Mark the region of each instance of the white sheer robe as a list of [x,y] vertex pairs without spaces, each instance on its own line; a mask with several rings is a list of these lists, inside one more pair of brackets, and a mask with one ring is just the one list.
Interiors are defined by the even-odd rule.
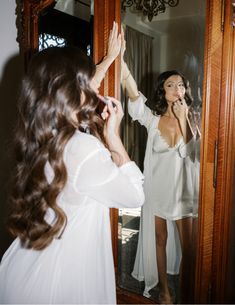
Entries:
[[[66,213],[68,222],[61,239],[55,239],[48,247],[41,251],[23,248],[18,237],[12,244],[6,252],[0,266],[0,303],[10,303],[47,304],[51,303],[82,304],[116,304],[116,292],[110,229],[109,208],[135,208],[140,206],[144,203],[143,182],[143,175],[133,161],[129,162],[120,167],[116,166],[112,160],[110,153],[98,139],[90,135],[77,131],[67,144],[64,153],[64,161],[67,169],[68,177],[67,184],[58,197],[58,203]],[[45,168],[45,173],[49,182],[53,179],[54,173],[48,163]],[[54,216],[52,211],[48,210],[47,218],[48,222],[53,222]]]

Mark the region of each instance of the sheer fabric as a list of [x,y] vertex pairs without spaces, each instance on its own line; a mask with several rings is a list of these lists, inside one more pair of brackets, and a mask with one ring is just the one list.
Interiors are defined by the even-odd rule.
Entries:
[[[129,162],[118,168],[111,159],[110,153],[98,139],[90,135],[77,131],[69,141],[64,152],[64,160],[68,174],[67,184],[56,200],[66,213],[68,222],[61,239],[55,239],[48,247],[41,251],[23,248],[18,237],[12,244],[3,257],[0,267],[0,303],[10,303],[47,304],[52,303],[63,304],[112,304],[116,303],[116,293],[110,229],[109,208],[114,207],[124,207],[133,208],[141,206],[145,200],[142,187],[144,177],[134,162]],[[52,180],[54,174],[48,162],[44,171],[49,182]],[[47,222],[52,222],[55,217],[51,209],[46,216]]]
[[138,120],[140,124],[146,127],[148,132],[148,137],[144,163],[144,168],[145,182],[144,187],[146,199],[142,210],[139,237],[136,257],[132,276],[141,281],[145,281],[145,285],[144,296],[150,297],[149,291],[158,283],[158,275],[156,259],[155,220],[155,215],[163,218],[167,220],[168,235],[167,246],[167,272],[170,274],[178,274],[181,258],[181,251],[178,233],[174,222],[172,221],[188,216],[193,216],[194,191],[192,187],[193,179],[186,161],[194,149],[194,138],[186,145],[182,138],[174,147],[170,147],[162,137],[160,131],[157,129],[160,116],[153,115],[151,111],[145,104],[146,98],[140,93],[139,99],[134,102],[128,102],[128,110],[133,120]]

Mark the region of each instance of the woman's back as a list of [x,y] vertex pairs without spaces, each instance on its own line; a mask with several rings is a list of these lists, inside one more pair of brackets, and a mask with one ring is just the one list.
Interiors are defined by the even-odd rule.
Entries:
[[[116,302],[115,291],[115,282],[110,232],[109,207],[135,207],[142,204],[142,175],[134,163],[130,162],[119,168],[111,160],[110,153],[98,139],[91,135],[76,131],[65,147],[64,158],[68,177],[66,185],[57,198],[58,205],[63,209],[67,218],[67,225],[60,239],[55,238],[48,247],[40,251],[23,248],[18,237],[4,255],[0,268],[0,303],[107,303],[111,304]],[[49,182],[53,179],[53,172],[48,162],[45,169],[46,176]],[[49,223],[54,223],[54,210],[48,209],[46,218]]]

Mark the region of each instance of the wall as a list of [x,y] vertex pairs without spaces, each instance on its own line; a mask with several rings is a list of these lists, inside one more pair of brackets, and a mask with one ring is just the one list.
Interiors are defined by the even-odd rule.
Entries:
[[12,148],[13,128],[16,118],[16,102],[19,83],[22,73],[22,60],[19,54],[19,48],[16,39],[17,35],[16,22],[16,17],[15,13],[16,9],[16,0],[0,0],[0,39],[1,43],[0,60],[0,148],[1,146],[0,153],[0,258],[12,239],[7,235],[4,224],[6,218],[6,214],[8,210],[7,201],[8,194],[10,187],[10,181],[13,165],[13,152]]

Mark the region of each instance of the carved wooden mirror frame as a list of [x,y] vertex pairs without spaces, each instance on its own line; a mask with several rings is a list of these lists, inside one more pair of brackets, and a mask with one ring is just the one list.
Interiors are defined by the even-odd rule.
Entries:
[[24,57],[25,65],[26,67],[29,60],[33,53],[35,53],[38,49],[39,42],[38,41],[39,34],[38,27],[38,19],[43,10],[47,8],[56,4],[56,0],[19,0],[17,6],[18,4],[17,10],[20,14],[19,20],[18,35],[18,39],[20,46],[20,50]]

